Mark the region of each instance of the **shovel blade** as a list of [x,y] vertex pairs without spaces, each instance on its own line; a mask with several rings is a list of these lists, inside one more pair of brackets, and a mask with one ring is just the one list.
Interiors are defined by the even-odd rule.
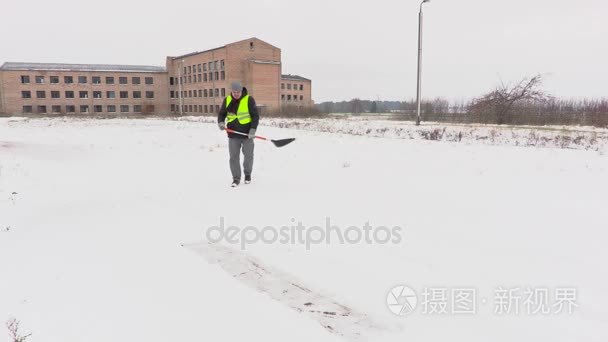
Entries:
[[287,139],[271,140],[273,144],[277,147],[282,147],[296,140],[294,139],[296,138],[289,138]]

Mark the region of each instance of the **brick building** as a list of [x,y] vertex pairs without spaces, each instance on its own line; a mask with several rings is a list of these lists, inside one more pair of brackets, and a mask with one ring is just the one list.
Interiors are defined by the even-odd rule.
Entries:
[[167,67],[143,66],[29,63],[5,63],[0,68],[0,113],[14,114],[23,113],[52,114],[90,113],[99,114],[131,113],[154,114],[172,113],[195,114],[212,114],[218,111],[222,100],[227,94],[231,81],[240,80],[255,99],[261,110],[276,110],[283,106],[311,106],[311,80],[293,75],[282,75],[281,50],[255,37],[213,49],[165,59]]
[[102,114],[125,113],[155,113],[165,111],[168,105],[167,86],[167,78],[164,68],[144,66],[96,65],[25,63],[5,63],[0,68],[0,113],[14,114],[18,113],[57,114],[88,113]]
[[311,106],[311,81],[302,77],[289,75],[288,79],[282,76],[281,49],[256,38],[252,38],[213,49],[174,57],[166,57],[166,67],[169,75],[170,99],[170,112],[179,113],[181,104],[181,113],[214,113],[218,111],[222,100],[227,94],[231,82],[235,80],[241,81],[255,99],[258,106],[262,110],[271,110],[279,108],[287,102],[281,100],[284,94],[281,87],[286,82],[298,84],[298,96],[296,100],[295,93],[291,105],[304,106]]

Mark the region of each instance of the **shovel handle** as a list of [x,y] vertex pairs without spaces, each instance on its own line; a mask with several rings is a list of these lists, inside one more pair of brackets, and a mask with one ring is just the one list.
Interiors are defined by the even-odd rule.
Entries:
[[[225,130],[230,133],[238,134],[241,135],[245,136],[249,136],[248,134],[240,132],[227,128]],[[257,136],[256,134],[255,138],[263,140],[268,140],[267,138],[262,136]]]

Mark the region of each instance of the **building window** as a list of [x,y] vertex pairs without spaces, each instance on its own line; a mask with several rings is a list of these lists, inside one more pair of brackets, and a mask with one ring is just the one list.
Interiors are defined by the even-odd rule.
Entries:
[[141,91],[133,91],[133,98],[139,99],[140,97],[141,99]]
[[184,65],[183,70],[183,74],[186,74],[187,69]]
[[68,99],[73,99],[74,97],[74,91],[65,91],[65,98]]
[[116,111],[116,106],[114,105],[108,105],[107,108],[107,112],[111,113],[115,113]]
[[99,113],[103,111],[102,106],[103,105],[94,105],[94,111],[95,113]]
[[219,80],[219,72],[216,71],[215,74],[215,80]]
[[199,83],[202,82],[202,74],[198,74],[198,81]]
[[290,90],[291,90],[291,84],[287,84],[287,89]]
[[293,84],[293,89],[296,90],[297,90],[297,84]]
[[26,99],[30,99],[31,97],[31,91],[23,91],[21,92],[22,94],[22,98]]
[[189,98],[193,97],[192,94],[192,90],[189,90],[188,93],[188,97],[191,97]]
[[89,111],[89,106],[87,105],[81,105],[80,108],[80,112],[83,113],[88,113]]
[[79,91],[79,98],[82,99],[87,99],[88,97],[88,91]]
[[74,83],[73,76],[64,76],[64,83],[69,84],[70,84]]
[[145,84],[150,85],[154,84],[153,77],[145,77]]
[[207,89],[204,89],[203,93],[205,98],[209,97],[208,96],[208,92]]
[[281,100],[284,101],[285,101],[285,94],[282,94],[281,96]]
[[106,80],[106,84],[114,84],[115,82],[115,81],[114,77],[108,76],[107,78],[106,76],[105,82]]
[[43,84],[45,83],[45,79],[44,76],[35,76],[35,82],[38,84]]
[[192,83],[192,76],[188,76],[188,83]]
[[250,49],[253,50],[254,48],[254,43],[252,42],[250,42]]
[[208,111],[208,106],[206,105],[204,105],[204,113],[207,113]]
[[221,70],[224,70],[225,64],[224,60],[221,60],[220,62],[220,66]]
[[81,84],[86,84],[87,82],[87,77],[85,76],[78,76],[78,83]]
[[221,96],[224,97],[225,97],[225,88],[221,88]]
[[66,105],[66,113],[75,113],[75,106],[73,105]]
[[[21,83],[24,84],[29,84],[30,82],[30,76],[26,75],[21,75]],[[30,112],[31,114],[31,109]]]
[[128,91],[120,91],[120,94],[119,95],[121,99],[127,99],[128,97]]
[[211,72],[209,72],[208,76],[209,74],[209,81],[213,81],[213,73]]
[[214,107],[216,108],[215,111],[218,112],[219,112],[220,108],[220,107],[221,106],[217,105]]
[[43,105],[39,105],[37,108],[37,113],[43,114],[47,113],[47,107]]
[[106,97],[109,99],[114,99],[115,97],[115,91],[107,91],[106,93]]
[[219,97],[219,88],[216,88],[215,91],[215,97]]
[[170,106],[170,110],[171,112],[175,112],[175,107],[176,109],[175,104],[171,104]]
[[285,84],[283,83],[281,83],[281,89],[285,89]]
[[170,98],[173,99],[175,98],[175,91],[170,91]]
[[123,85],[128,84],[128,77],[119,77],[119,84]]
[[221,80],[225,80],[225,71],[221,71]]
[[121,113],[125,113],[129,112],[129,105],[120,105],[120,111]]
[[197,66],[197,70],[200,74],[201,70],[201,64],[198,64]]
[[189,112],[193,112],[193,106],[192,105],[188,105],[189,111]]
[[174,85],[174,78],[172,77],[169,78],[169,83],[170,85]]
[[199,89],[198,92],[198,96],[202,98],[203,97],[203,93],[201,89]]
[[304,89],[304,85],[300,85],[300,89],[298,90],[303,91]]
[[92,79],[92,84],[101,84],[101,77],[99,76],[93,76]]
[[291,101],[291,95],[287,95],[287,101]]
[[153,99],[154,97],[154,91],[146,91],[146,98],[149,99]]
[[208,81],[207,73],[203,74],[203,81],[206,82]]
[[55,99],[59,99],[60,97],[60,91],[51,91],[51,98]]
[[186,67],[188,68],[188,74],[191,74],[192,73],[192,69],[191,66]]
[[197,97],[198,95],[198,91],[196,90],[195,89],[193,93],[194,97]]
[[303,95],[300,95],[300,100],[303,101]]
[[141,109],[141,105],[134,105],[133,107],[133,111],[136,113],[141,113],[142,107]]
[[93,91],[93,98],[97,99],[101,99],[102,97],[102,92],[100,91]]
[[140,77],[132,77],[132,84],[137,85],[141,84],[141,80]]
[[50,79],[50,83],[53,84],[58,84],[59,82],[59,76],[51,76],[49,77]]
[[46,92],[44,91],[36,91],[37,98],[46,98]]
[[32,113],[33,109],[31,105],[27,105],[29,106],[23,106],[22,110],[24,114],[25,113]]
[[52,113],[58,114],[56,113],[61,113],[61,106],[59,105],[53,105],[52,108]]
[[202,105],[198,105],[199,111],[200,112],[202,113]]

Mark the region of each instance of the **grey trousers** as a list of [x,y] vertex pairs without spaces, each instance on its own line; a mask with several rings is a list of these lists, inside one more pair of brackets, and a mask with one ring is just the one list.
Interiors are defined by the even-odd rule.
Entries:
[[239,138],[229,138],[229,142],[230,168],[232,174],[233,180],[237,180],[240,181],[241,177],[240,155],[241,149],[244,156],[243,168],[246,176],[250,176],[252,172],[253,163],[254,155],[254,140],[246,138],[243,139]]

